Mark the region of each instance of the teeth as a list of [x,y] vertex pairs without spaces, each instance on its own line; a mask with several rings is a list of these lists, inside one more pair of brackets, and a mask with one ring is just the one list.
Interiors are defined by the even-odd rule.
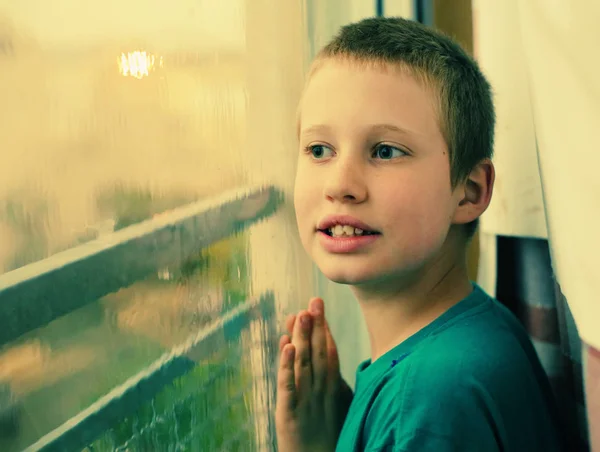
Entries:
[[347,225],[336,225],[336,226],[329,228],[329,232],[333,237],[354,236],[360,236],[364,234],[364,230]]
[[343,232],[347,235],[354,235],[354,229],[352,226],[344,225],[343,228]]

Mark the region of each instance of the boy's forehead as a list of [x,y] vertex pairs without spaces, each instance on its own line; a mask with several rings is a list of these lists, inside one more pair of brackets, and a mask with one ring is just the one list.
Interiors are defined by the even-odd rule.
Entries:
[[427,88],[409,71],[389,64],[361,64],[351,61],[334,61],[319,62],[311,72],[297,110],[297,130],[299,134],[311,130],[328,127],[330,121],[341,120],[346,117],[361,122],[388,125],[404,130],[419,129],[413,126],[420,122],[422,127],[433,119],[437,124],[437,97]]

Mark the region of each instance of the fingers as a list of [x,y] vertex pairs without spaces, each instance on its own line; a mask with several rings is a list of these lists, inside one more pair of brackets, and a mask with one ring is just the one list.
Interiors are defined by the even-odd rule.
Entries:
[[328,325],[325,320],[325,331],[326,341],[328,373],[330,379],[336,380],[341,377],[339,357],[336,344]]
[[293,331],[294,325],[296,321],[296,316],[295,314],[291,314],[287,317],[286,322],[286,330],[291,337],[293,335]]
[[283,347],[280,358],[280,365],[278,370],[277,387],[277,408],[286,419],[291,414],[297,405],[298,396],[296,388],[295,371],[295,349],[294,345],[288,343]]
[[320,298],[312,298],[309,304],[309,311],[313,319],[313,325],[311,337],[311,354],[313,377],[313,389],[316,391],[323,391],[327,382],[328,370],[327,337],[323,300]]
[[295,391],[296,403],[300,403],[303,394],[307,394],[312,391],[319,392],[325,391],[328,386],[332,389],[336,388],[341,380],[341,375],[338,351],[324,314],[324,304],[321,298],[316,297],[311,299],[309,303],[309,311],[302,311],[296,315],[288,315],[285,326],[290,335],[285,334],[280,338],[279,349],[282,354],[288,345],[293,345],[295,351],[294,355],[293,376],[295,384]]
[[311,388],[313,376],[312,374],[311,351],[310,337],[311,333],[312,321],[311,315],[307,311],[303,311],[299,314],[294,326],[292,337],[292,344],[294,345],[296,352],[294,368],[297,389],[300,396],[309,392]]
[[279,350],[280,354],[282,353],[285,346],[286,345],[290,343],[291,343],[291,339],[288,335],[284,335],[280,338],[279,345]]

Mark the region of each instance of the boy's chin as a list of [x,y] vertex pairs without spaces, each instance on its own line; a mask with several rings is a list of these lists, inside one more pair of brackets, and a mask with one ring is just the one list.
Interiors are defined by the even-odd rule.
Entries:
[[326,274],[325,273],[326,278],[335,283],[345,285],[357,285],[361,284],[362,280],[354,278],[350,278],[346,276],[330,276]]
[[373,263],[360,262],[345,262],[338,265],[332,262],[317,262],[316,263],[322,274],[331,281],[340,284],[353,286],[357,288],[372,290],[376,290],[379,288],[383,290],[388,290],[390,286],[395,286],[409,284],[416,276],[414,270],[406,268],[383,268]]
[[372,272],[356,270],[349,268],[332,268],[323,266],[319,266],[319,268],[325,277],[335,283],[347,285],[361,285],[377,279],[377,275]]

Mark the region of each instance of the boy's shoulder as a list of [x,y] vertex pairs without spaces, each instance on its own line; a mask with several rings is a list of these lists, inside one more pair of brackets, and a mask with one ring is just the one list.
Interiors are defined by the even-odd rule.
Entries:
[[[390,368],[377,389],[372,393],[371,408],[365,424],[373,436],[387,438],[387,442],[404,438],[436,440],[441,444],[462,441],[461,436],[468,436],[476,444],[490,445],[501,436],[500,442],[506,444],[518,444],[526,448],[517,450],[540,450],[518,437],[525,431],[538,435],[546,435],[555,427],[552,415],[553,407],[547,379],[527,334],[515,317],[497,301],[486,296],[466,310],[448,320],[432,331],[396,364]],[[395,419],[394,426],[383,432],[377,425],[390,425],[390,419]],[[412,450],[418,450],[421,444],[409,443]],[[555,450],[550,441],[548,450]],[[464,450],[472,450],[465,444]]]
[[[394,390],[396,383],[404,388],[408,385],[428,391],[443,391],[447,389],[454,392],[461,387],[478,380],[491,389],[496,383],[504,385],[516,379],[521,380],[524,374],[536,373],[540,368],[539,360],[527,332],[513,314],[499,302],[488,295],[476,285],[473,293],[415,335],[380,359],[390,361],[388,368],[376,362],[375,369],[370,369],[371,374],[377,374],[385,383],[382,388]],[[362,370],[371,363],[367,362],[360,366],[357,377],[361,377]]]
[[407,373],[416,376],[425,386],[430,385],[442,390],[447,387],[455,390],[463,386],[479,381],[491,389],[495,386],[515,383],[526,375],[535,374],[539,366],[539,360],[527,332],[513,314],[503,305],[483,292],[480,288],[476,288],[478,303],[472,308],[451,319],[429,334],[406,358]]
[[[452,399],[458,395],[473,394],[482,389],[495,398],[502,397],[507,393],[525,385],[535,387],[545,376],[538,357],[526,331],[510,311],[499,302],[486,294],[480,287],[476,286],[474,292],[435,321],[406,341],[408,345],[403,344],[380,359],[390,361],[384,364],[376,362],[367,371],[378,376],[367,379],[373,383],[380,381],[375,390],[379,399],[395,399],[400,401],[425,399],[430,400]],[[360,368],[356,378],[367,380],[363,371],[371,363],[365,362]]]

